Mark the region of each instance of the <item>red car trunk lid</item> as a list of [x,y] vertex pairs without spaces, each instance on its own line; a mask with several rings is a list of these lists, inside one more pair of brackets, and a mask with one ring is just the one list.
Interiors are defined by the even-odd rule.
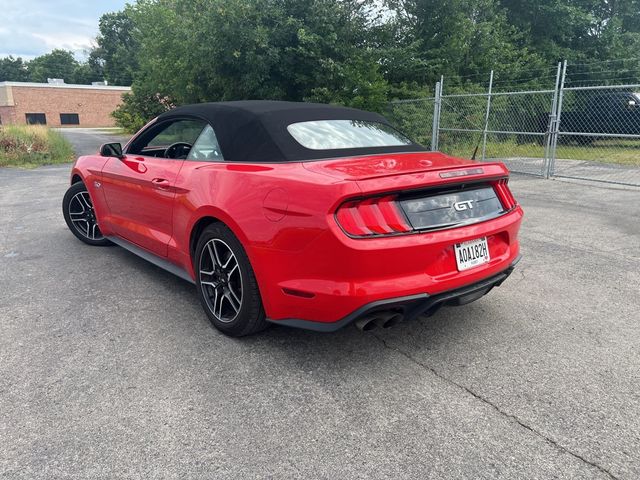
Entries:
[[356,181],[364,193],[404,190],[433,185],[441,185],[479,180],[489,178],[496,178],[508,175],[508,171],[502,163],[480,163],[468,160],[452,157],[436,152],[418,152],[355,157],[302,163],[305,169],[346,181]]
[[451,157],[441,153],[433,152],[420,152],[416,153],[406,153],[377,155],[328,160],[324,161],[305,162],[304,167],[308,170],[329,175],[346,180],[362,180],[435,170],[454,167],[477,165],[472,161]]

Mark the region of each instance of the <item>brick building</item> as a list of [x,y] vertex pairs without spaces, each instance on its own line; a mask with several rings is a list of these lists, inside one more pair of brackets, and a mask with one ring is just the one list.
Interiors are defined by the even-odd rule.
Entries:
[[57,83],[0,82],[0,124],[44,124],[55,127],[64,126],[97,127],[106,127],[115,125],[111,114],[122,101],[122,95],[126,92],[130,91],[130,87],[126,87],[99,85],[80,85]]

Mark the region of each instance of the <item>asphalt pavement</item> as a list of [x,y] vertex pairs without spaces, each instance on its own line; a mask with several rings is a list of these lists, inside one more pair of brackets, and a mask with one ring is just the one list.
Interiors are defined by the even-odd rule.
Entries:
[[95,154],[99,149],[100,145],[106,143],[119,142],[124,146],[131,136],[124,134],[117,129],[83,128],[59,128],[58,130],[73,146],[77,156]]
[[[514,176],[510,185],[526,213],[521,235],[523,259],[510,279],[481,300],[383,331],[363,333],[351,327],[330,335],[276,327],[251,337],[233,340],[212,329],[191,285],[117,247],[90,247],[78,241],[67,229],[61,214],[62,196],[68,185],[69,165],[26,170],[0,169],[0,478],[20,479],[113,478],[388,478],[399,479],[640,478],[640,192]],[[110,140],[98,134],[97,143]]]

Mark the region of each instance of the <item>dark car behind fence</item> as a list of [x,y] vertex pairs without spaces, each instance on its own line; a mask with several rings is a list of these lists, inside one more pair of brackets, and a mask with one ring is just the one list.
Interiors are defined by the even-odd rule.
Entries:
[[446,78],[437,84],[434,97],[412,100],[395,101],[390,104],[387,115],[398,128],[424,145],[459,157],[503,161],[512,171],[545,177],[564,177],[640,187],[640,84],[581,86],[567,86],[567,63],[558,66],[555,88],[544,90],[512,91],[494,91],[492,74],[487,91],[446,94]]

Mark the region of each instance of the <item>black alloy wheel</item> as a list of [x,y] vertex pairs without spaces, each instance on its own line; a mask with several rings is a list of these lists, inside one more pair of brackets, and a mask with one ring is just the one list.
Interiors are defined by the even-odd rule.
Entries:
[[214,223],[205,228],[196,246],[194,264],[198,294],[204,309],[212,324],[220,331],[231,336],[242,336],[258,332],[266,328],[269,324],[266,320],[256,279],[245,250],[230,229],[220,223]]
[[105,238],[99,228],[93,204],[89,193],[85,185],[81,182],[77,182],[70,187],[65,194],[63,200],[63,214],[68,227],[75,236],[86,244],[97,246],[102,246],[111,245],[111,242]]

